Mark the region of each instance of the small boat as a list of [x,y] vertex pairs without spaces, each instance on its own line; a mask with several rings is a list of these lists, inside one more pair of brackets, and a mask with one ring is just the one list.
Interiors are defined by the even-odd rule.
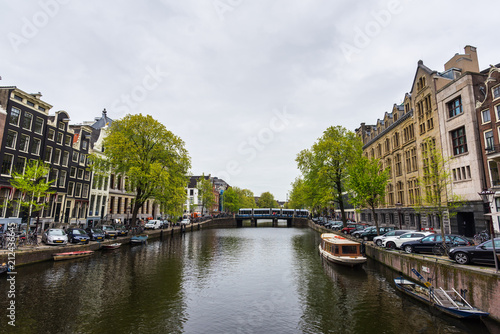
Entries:
[[121,243],[112,243],[114,244],[101,245],[101,248],[106,249],[116,249],[120,247],[121,245]]
[[319,248],[320,254],[327,260],[339,264],[346,265],[351,267],[365,263],[368,259],[361,254],[361,245],[360,243],[332,233],[323,233],[321,236],[321,241]]
[[471,319],[489,316],[489,313],[480,310],[472,306],[454,289],[446,291],[441,288],[435,288],[428,284],[424,286],[405,279],[401,277],[394,279],[396,287],[404,293],[444,313],[457,318],[464,318]]
[[148,238],[148,235],[136,235],[131,237],[130,242],[133,244],[141,244],[146,242]]
[[53,254],[53,258],[55,261],[62,260],[78,258],[89,256],[93,254],[95,252],[91,251],[73,251],[75,252],[71,252],[57,253]]

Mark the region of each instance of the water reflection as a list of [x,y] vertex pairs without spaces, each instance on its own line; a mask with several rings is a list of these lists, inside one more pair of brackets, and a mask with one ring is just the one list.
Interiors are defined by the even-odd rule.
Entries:
[[[428,308],[398,294],[391,281],[397,274],[387,268],[370,261],[360,268],[348,268],[323,261],[318,252],[319,234],[307,228],[260,228],[218,229],[193,232],[166,238],[162,241],[148,241],[147,245],[135,246],[125,245],[116,250],[96,252],[92,257],[58,262],[46,262],[19,268],[17,277],[16,320],[17,326],[14,331],[18,333],[133,333],[140,332],[163,333],[405,333],[488,333],[487,327],[482,324],[471,324],[434,314]],[[7,287],[5,281],[0,280],[0,296],[6,296]],[[493,332],[499,327],[493,323],[489,331]],[[2,328],[6,327],[6,320],[2,319]],[[6,307],[3,297],[2,308]]]

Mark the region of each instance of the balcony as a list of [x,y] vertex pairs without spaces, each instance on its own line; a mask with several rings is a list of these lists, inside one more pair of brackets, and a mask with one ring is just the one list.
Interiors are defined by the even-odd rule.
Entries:
[[492,160],[498,162],[500,162],[500,145],[496,144],[494,145],[490,145],[485,149],[485,153],[488,159],[488,160]]

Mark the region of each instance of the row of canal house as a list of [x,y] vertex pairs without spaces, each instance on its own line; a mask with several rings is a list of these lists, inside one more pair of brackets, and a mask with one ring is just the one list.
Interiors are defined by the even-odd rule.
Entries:
[[[23,195],[9,184],[13,171],[23,171],[28,160],[42,160],[50,164],[51,168],[48,179],[53,181],[52,185],[54,193],[44,200],[48,204],[39,214],[39,222],[44,225],[76,224],[85,226],[94,225],[101,221],[127,223],[131,216],[131,205],[134,194],[126,187],[127,183],[126,177],[120,175],[98,176],[93,175],[88,167],[88,155],[92,153],[102,154],[102,142],[107,128],[112,121],[103,110],[102,116],[92,121],[76,125],[70,125],[70,115],[65,111],[50,112],[52,105],[41,100],[41,93],[29,94],[14,86],[0,88],[0,223],[26,221],[28,213],[22,210],[16,202]],[[139,211],[138,218],[143,219],[161,216],[158,206],[150,199]]]
[[[498,170],[500,159],[499,133],[500,129],[500,71],[494,66],[480,71],[476,47],[466,46],[464,54],[455,54],[444,66],[444,72],[433,71],[419,60],[410,91],[404,95],[403,103],[394,105],[391,112],[386,112],[383,119],[378,119],[375,125],[362,124],[355,132],[363,139],[363,151],[366,156],[380,159],[384,169],[390,170],[390,176],[386,191],[385,203],[376,210],[379,221],[384,225],[394,225],[401,228],[416,229],[441,229],[436,214],[419,214],[415,209],[415,199],[422,195],[417,180],[423,176],[424,158],[422,154],[427,140],[431,140],[448,162],[448,169],[451,179],[449,191],[464,198],[464,204],[451,215],[445,218],[443,225],[446,233],[455,233],[470,236],[488,228],[490,218],[485,215],[487,209],[478,193],[487,188],[496,192],[492,206],[493,212],[500,211],[500,178]],[[361,212],[361,221],[375,221],[368,209]],[[499,232],[499,216],[493,216],[494,231]]]

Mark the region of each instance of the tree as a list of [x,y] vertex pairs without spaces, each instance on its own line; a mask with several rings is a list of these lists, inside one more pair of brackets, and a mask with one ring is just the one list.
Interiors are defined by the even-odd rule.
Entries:
[[206,208],[208,211],[214,205],[215,201],[215,197],[213,191],[213,185],[210,177],[206,178],[205,177],[203,173],[202,175],[197,181],[197,183],[198,195],[201,200],[202,211],[201,214],[203,217],[203,208]]
[[384,203],[385,194],[389,176],[388,170],[382,170],[378,159],[371,159],[364,156],[361,156],[349,166],[348,171],[349,176],[347,180],[347,187],[350,192],[350,201],[354,206],[359,208],[366,207],[370,209],[374,218],[378,236],[380,234],[378,216],[375,211],[375,209]]
[[238,212],[239,209],[244,208],[255,208],[256,206],[253,192],[247,189],[243,189],[236,187],[231,187],[224,192],[223,197],[224,209],[228,211],[233,213]]
[[269,192],[265,192],[263,193],[262,193],[258,201],[258,207],[261,208],[276,208],[278,205],[273,195]]
[[28,210],[28,219],[26,229],[26,235],[28,234],[30,227],[30,223],[32,212],[37,212],[37,216],[40,210],[46,206],[45,198],[49,195],[55,192],[49,189],[53,181],[47,181],[50,170],[49,165],[41,161],[36,161],[30,160],[27,164],[23,173],[13,172],[10,184],[22,194],[16,201],[20,206],[20,207]]
[[353,159],[359,157],[362,151],[362,143],[351,130],[349,131],[339,125],[335,127],[330,127],[324,131],[323,136],[308,150],[304,150],[299,153],[296,159],[299,168],[310,191],[312,201],[315,205],[330,206],[330,203],[336,203],[340,209],[343,223],[346,227],[346,217],[344,207],[344,199],[343,195],[347,173],[347,168]]
[[449,160],[444,158],[441,153],[436,147],[435,140],[428,138],[422,142],[423,175],[418,180],[418,190],[414,197],[415,207],[415,211],[426,214],[436,214],[440,227],[443,245],[446,246],[445,241],[444,216],[451,217],[457,213],[453,210],[463,205],[463,198],[453,193],[450,188],[452,182],[449,170],[447,167]]
[[306,185],[303,179],[298,177],[292,183],[292,189],[290,193],[290,197],[288,203],[286,203],[287,207],[293,209],[302,209],[307,207],[307,192]]
[[[135,194],[135,198],[132,204],[132,226],[135,226],[138,212],[147,199],[158,199],[167,207],[172,207],[180,202],[181,197],[185,201],[185,187],[187,183],[187,172],[190,167],[190,158],[182,140],[171,132],[167,130],[165,126],[148,115],[136,114],[138,115],[127,115],[122,119],[114,121],[111,125],[108,134],[104,139],[103,144],[105,157],[102,159],[94,154],[91,159],[93,169],[105,170],[109,168],[115,173],[127,176],[131,189]],[[173,202],[168,200],[168,196],[174,196]],[[179,211],[178,207],[173,211]]]

